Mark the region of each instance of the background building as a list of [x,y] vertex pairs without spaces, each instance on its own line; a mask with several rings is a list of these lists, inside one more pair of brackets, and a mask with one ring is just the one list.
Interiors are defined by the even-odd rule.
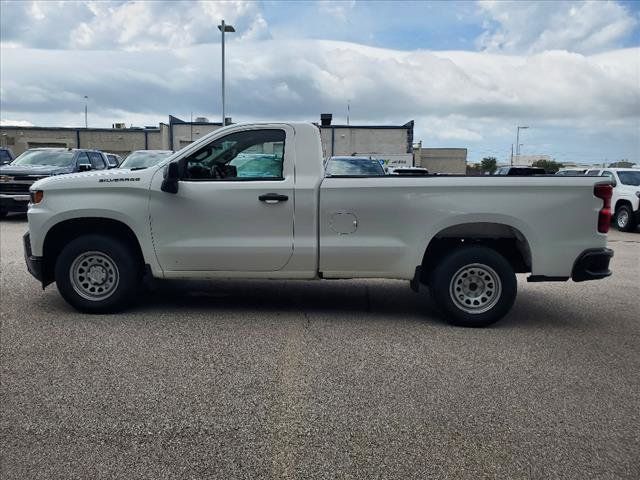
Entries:
[[531,166],[535,162],[539,160],[548,161],[552,161],[554,160],[552,156],[544,154],[525,155],[519,154],[521,155],[513,155],[513,165],[524,165]]
[[385,164],[392,166],[401,165],[409,166],[413,165],[413,155],[412,150],[414,122],[410,121],[403,125],[332,125],[332,114],[322,114],[320,126],[323,149],[325,157],[334,156],[368,156],[385,161]]
[[467,160],[467,148],[423,148],[421,142],[414,147],[414,158],[415,166],[426,168],[431,173],[466,174]]
[[[168,139],[167,140],[167,149],[178,151],[198,139],[222,127],[222,122],[209,122],[207,118],[203,117],[197,117],[194,122],[186,121],[171,115],[169,117],[169,124],[167,130]],[[228,123],[231,123],[231,119],[227,118]]]
[[[161,123],[156,127],[136,127],[126,128],[124,124],[114,124],[112,128],[27,127],[9,126],[0,127],[0,144],[11,148],[16,156],[30,148],[47,147],[78,148],[93,148],[118,154],[124,157],[132,151],[148,149],[177,150],[222,127],[222,122],[210,122],[205,118],[197,118],[192,122],[170,115],[168,123]],[[331,125],[331,114],[323,114],[320,126],[322,143],[325,156],[336,155],[361,155],[370,156],[384,160],[389,164],[413,165],[413,121],[397,126],[375,126]]]
[[162,123],[157,127],[133,128],[94,128],[18,127],[6,126],[0,127],[0,144],[11,148],[15,155],[19,155],[29,148],[50,147],[75,148],[93,148],[126,156],[133,150],[154,149],[169,149],[168,138],[168,126]]

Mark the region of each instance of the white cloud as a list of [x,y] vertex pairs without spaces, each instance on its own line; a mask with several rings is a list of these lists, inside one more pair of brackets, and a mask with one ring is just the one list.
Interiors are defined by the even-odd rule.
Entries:
[[[416,138],[432,144],[459,146],[487,144],[486,151],[501,158],[509,149],[514,124],[532,124],[526,135],[529,148],[546,148],[552,143],[579,142],[583,157],[588,144],[595,154],[620,146],[640,157],[640,48],[616,48],[637,22],[626,9],[615,3],[480,3],[488,32],[477,41],[484,51],[405,51],[370,47],[356,43],[303,39],[309,20],[288,19],[300,29],[272,41],[268,16],[259,3],[249,1],[172,3],[168,2],[84,2],[3,4],[0,75],[2,118],[20,119],[40,125],[82,125],[83,95],[89,95],[89,120],[93,126],[107,126],[116,121],[139,125],[165,121],[169,113],[188,118],[190,113],[218,119],[220,106],[220,35],[216,27],[222,17],[239,31],[229,36],[227,64],[227,109],[236,121],[274,119],[317,120],[319,112],[333,112],[337,122],[345,121],[347,100],[351,102],[351,123],[401,124],[416,119]],[[354,20],[363,10],[345,2],[312,5],[313,19],[346,29],[340,19]],[[372,31],[372,24],[359,17],[362,39]]]
[[318,8],[320,13],[328,15],[343,23],[347,21],[349,15],[355,6],[355,0],[318,0]]
[[0,117],[0,126],[12,126],[27,127],[34,126],[31,122],[23,120],[1,119]]
[[[349,99],[356,119],[398,121],[424,115],[462,115],[467,118],[530,119],[604,122],[638,118],[640,114],[640,48],[626,49],[591,56],[558,51],[522,56],[469,52],[395,51],[342,42],[308,40],[292,42],[273,41],[231,43],[228,59],[229,108],[241,115],[272,117],[315,117],[319,111],[343,111]],[[204,111],[213,114],[219,105],[219,46],[202,45],[170,51],[73,51],[4,49],[2,63],[2,101],[4,110],[54,111],[76,102],[86,93],[99,108],[114,108],[135,112]],[[78,65],[109,65],[108,69],[78,69]]]
[[553,49],[585,53],[597,52],[615,48],[629,35],[638,24],[638,19],[625,7],[615,2],[595,1],[578,2],[574,1],[535,2],[481,0],[478,5],[486,20],[485,24],[486,30],[478,39],[477,43],[480,48],[490,51],[515,52],[540,52]]
[[218,42],[220,37],[217,26],[222,19],[245,32],[247,37],[254,40],[268,37],[268,26],[260,11],[259,4],[248,0],[169,2],[152,1],[108,2],[91,0],[84,2],[11,2],[2,4],[2,41],[17,43],[37,48],[146,50],[151,49],[181,48],[196,44]]

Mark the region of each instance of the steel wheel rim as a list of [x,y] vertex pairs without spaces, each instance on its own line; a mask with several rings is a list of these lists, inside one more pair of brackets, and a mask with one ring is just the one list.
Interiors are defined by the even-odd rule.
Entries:
[[453,276],[450,285],[450,297],[457,308],[467,313],[474,314],[479,314],[487,312],[497,304],[500,298],[502,287],[500,278],[493,268],[483,264],[475,263],[461,267]]
[[79,254],[73,262],[69,271],[70,280],[75,292],[82,297],[91,301],[101,301],[111,296],[117,288],[119,283],[119,271],[115,262],[112,258],[103,252],[95,251],[92,251]]
[[628,210],[622,209],[618,212],[617,218],[617,222],[619,227],[624,228],[627,226],[629,219],[629,215],[627,211]]

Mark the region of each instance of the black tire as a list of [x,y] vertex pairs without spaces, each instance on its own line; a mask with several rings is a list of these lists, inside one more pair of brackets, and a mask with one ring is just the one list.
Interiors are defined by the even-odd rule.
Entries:
[[454,325],[468,327],[485,327],[499,320],[511,309],[517,295],[517,281],[513,268],[507,260],[497,252],[489,248],[478,246],[458,248],[446,256],[440,261],[430,275],[429,284],[430,291],[436,303],[444,315],[446,321]]
[[8,215],[8,211],[4,210],[0,210],[0,218],[3,218],[7,216]]
[[631,208],[628,205],[624,204],[616,208],[614,222],[618,230],[625,232],[629,232],[635,230],[636,226]]
[[58,290],[64,299],[77,310],[88,313],[110,313],[120,311],[127,307],[135,297],[141,283],[142,275],[141,261],[127,244],[115,238],[98,235],[85,235],[74,240],[64,247],[57,259],[55,267],[55,278]]

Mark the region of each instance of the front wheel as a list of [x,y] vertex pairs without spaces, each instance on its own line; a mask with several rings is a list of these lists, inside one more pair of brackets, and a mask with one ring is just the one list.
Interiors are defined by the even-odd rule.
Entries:
[[133,300],[141,282],[142,271],[141,263],[128,245],[114,238],[97,235],[85,235],[74,240],[64,247],[57,260],[55,268],[55,277],[58,290],[65,300],[78,310],[89,313],[108,313],[122,310]]
[[469,327],[482,327],[487,326],[501,319],[510,309],[514,303],[517,291],[517,281],[513,268],[503,256],[490,248],[475,246],[457,249],[445,257],[434,269],[429,280],[430,290],[435,301],[444,314],[446,321],[455,325]]
[[636,225],[634,224],[633,219],[631,208],[627,205],[621,205],[616,209],[615,216],[615,222],[617,229],[621,231],[628,232],[634,230]]

